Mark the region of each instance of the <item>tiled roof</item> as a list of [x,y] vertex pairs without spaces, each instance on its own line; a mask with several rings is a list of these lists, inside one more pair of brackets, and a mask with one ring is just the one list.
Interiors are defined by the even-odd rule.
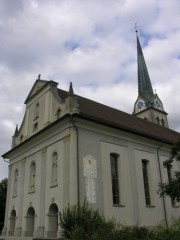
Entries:
[[[77,97],[79,105],[79,116],[84,118],[104,124],[109,126],[140,135],[158,140],[159,141],[167,143],[172,143],[180,138],[180,133],[176,132],[172,130],[147,121],[147,120],[142,119],[132,115],[116,109],[107,106],[91,100],[77,95],[74,95]],[[68,96],[68,92],[59,89],[59,94],[62,99],[64,99]]]

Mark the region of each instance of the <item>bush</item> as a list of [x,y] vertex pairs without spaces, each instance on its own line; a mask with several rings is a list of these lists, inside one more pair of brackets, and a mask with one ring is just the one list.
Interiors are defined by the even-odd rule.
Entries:
[[104,236],[103,240],[109,240],[108,235],[110,235],[115,226],[113,221],[107,221],[104,217],[100,215],[99,211],[88,208],[88,205],[86,201],[84,201],[83,206],[78,205],[70,206],[69,206],[63,210],[60,214],[60,223],[62,230],[62,236],[66,238],[66,239],[81,240],[81,239],[92,240],[90,239],[96,240],[100,239],[99,236]]
[[119,224],[115,230],[114,233],[114,240],[142,240],[140,239],[147,240],[154,240],[154,237],[153,232],[148,229],[148,227],[131,226],[121,225]]
[[158,240],[180,240],[180,218],[178,219],[172,219],[171,225],[169,227],[163,226],[165,225],[160,225],[155,227],[154,230],[155,239]]
[[171,226],[167,227],[163,225],[159,225],[155,227],[151,231],[148,227],[130,226],[126,226],[128,225],[118,223],[114,220],[106,220],[97,210],[89,209],[86,200],[81,207],[80,205],[69,206],[63,210],[60,214],[60,223],[62,231],[62,236],[67,239],[74,240],[180,240],[180,219],[172,219]]

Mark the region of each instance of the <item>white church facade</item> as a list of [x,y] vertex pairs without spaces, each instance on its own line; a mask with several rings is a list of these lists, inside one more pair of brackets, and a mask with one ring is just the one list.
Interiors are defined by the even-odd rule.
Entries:
[[[5,239],[27,239],[60,237],[59,212],[70,204],[82,203],[86,197],[90,207],[97,209],[106,217],[113,218],[130,225],[151,226],[161,223],[169,224],[172,217],[180,217],[180,209],[177,203],[172,202],[170,198],[159,198],[157,191],[159,182],[168,182],[168,171],[163,166],[163,162],[168,159],[173,142],[180,138],[180,134],[168,128],[167,114],[164,110],[163,105],[157,94],[153,93],[151,84],[138,37],[137,36],[138,50],[138,97],[134,107],[134,111],[132,115],[77,95],[73,91],[72,83],[68,91],[57,88],[58,82],[37,79],[25,101],[26,107],[25,113],[20,129],[16,128],[12,141],[12,149],[3,155],[4,159],[9,159],[9,168],[8,187],[5,222],[2,234]],[[171,174],[180,168],[175,162],[170,169]]]

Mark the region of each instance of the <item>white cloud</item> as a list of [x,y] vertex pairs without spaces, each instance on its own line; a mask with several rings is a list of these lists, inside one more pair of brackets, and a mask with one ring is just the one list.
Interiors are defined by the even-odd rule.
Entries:
[[[95,1],[73,0],[51,1],[29,0],[25,1],[21,0],[1,0],[0,5],[0,31],[1,35],[0,42],[0,67],[1,85],[0,106],[2,110],[0,116],[1,145],[0,150],[2,154],[10,149],[11,137],[14,133],[16,124],[20,125],[24,114],[24,102],[39,73],[41,73],[43,79],[51,79],[58,82],[61,89],[68,89],[69,82],[73,81],[74,91],[78,94],[130,113],[132,113],[137,94],[136,38],[134,31],[134,23],[138,21],[139,36],[152,83],[164,105],[165,109],[169,114],[170,125],[173,129],[180,130],[179,120],[180,116],[180,99],[179,95],[180,87],[179,75],[180,63],[180,52],[179,48],[180,36],[180,25],[179,0],[146,0],[103,0]],[[7,168],[1,160],[0,165],[0,179],[7,175]]]

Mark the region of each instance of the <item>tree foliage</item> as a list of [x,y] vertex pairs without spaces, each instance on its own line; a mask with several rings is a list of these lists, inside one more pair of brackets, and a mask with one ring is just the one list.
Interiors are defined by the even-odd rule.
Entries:
[[[178,171],[176,171],[172,177],[167,183],[160,183],[159,186],[159,193],[161,197],[164,196],[169,196],[172,200],[173,201],[180,202],[180,172]],[[176,160],[176,161],[180,162],[180,140],[173,145],[173,146],[171,150],[171,154],[169,159],[168,160],[164,162],[164,167],[167,168]]]
[[4,179],[0,182],[0,232],[1,230],[3,225],[5,213],[6,199],[7,189],[8,179],[6,178]]

